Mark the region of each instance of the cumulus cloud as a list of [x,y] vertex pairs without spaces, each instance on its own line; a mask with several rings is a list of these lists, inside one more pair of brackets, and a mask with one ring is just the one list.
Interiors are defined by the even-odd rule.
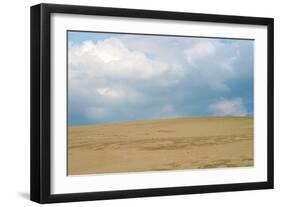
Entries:
[[[92,33],[94,41],[89,38],[78,43],[70,39],[68,54],[68,84],[69,124],[102,123],[143,119],[176,117],[181,116],[208,115],[213,114],[228,115],[243,114],[250,105],[243,105],[242,99],[248,100],[247,103],[251,103],[252,83],[253,70],[252,59],[252,43],[248,41],[211,39],[203,38],[171,37],[113,34],[109,37],[98,39],[98,33]],[[237,89],[243,85],[244,91],[248,91],[247,96],[239,93]],[[219,97],[231,97],[218,103],[213,104]],[[241,99],[230,99],[232,97],[241,97]]]
[[216,115],[224,116],[228,115],[235,116],[243,116],[247,115],[247,111],[246,108],[243,103],[242,99],[238,97],[239,98],[229,99],[231,100],[224,99],[217,102],[209,106],[210,110]]
[[185,50],[184,52],[186,56],[186,59],[189,64],[195,65],[197,61],[199,61],[207,57],[210,57],[214,55],[216,51],[216,49],[215,45],[211,42],[207,40],[203,40],[198,42],[191,48]]
[[[95,43],[91,41],[86,41],[81,44],[83,45],[71,45],[69,49],[69,62],[70,70],[73,71],[71,78],[76,78],[75,75],[80,75],[82,70],[86,75],[91,75],[106,77],[141,78],[146,79],[154,77],[173,69],[173,66],[161,61],[157,60],[150,59],[142,52],[134,50],[129,50],[119,39],[115,38],[107,38],[109,39],[102,40]],[[75,71],[79,71],[79,74],[76,74]],[[175,69],[171,72],[177,72]]]

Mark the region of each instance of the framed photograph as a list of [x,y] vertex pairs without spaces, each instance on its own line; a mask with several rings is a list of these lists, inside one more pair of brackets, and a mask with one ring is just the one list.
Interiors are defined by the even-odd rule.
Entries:
[[273,188],[273,31],[273,19],[269,18],[187,13],[161,11],[46,4],[31,6],[31,200],[41,203],[63,202],[186,194],[265,189]]

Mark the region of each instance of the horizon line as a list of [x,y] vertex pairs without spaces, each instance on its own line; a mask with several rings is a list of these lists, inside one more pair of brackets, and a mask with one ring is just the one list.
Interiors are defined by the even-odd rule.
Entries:
[[162,121],[174,119],[178,119],[195,118],[208,118],[206,117],[213,118],[223,118],[227,117],[238,118],[243,118],[249,117],[247,118],[254,117],[254,115],[252,114],[249,114],[245,115],[210,115],[206,116],[202,115],[188,116],[170,117],[150,119],[140,119],[124,121],[117,121],[102,123],[95,123],[71,125],[67,124],[67,127],[75,127],[84,126],[101,125],[119,124],[124,123],[140,122],[147,121],[157,121],[162,120]]

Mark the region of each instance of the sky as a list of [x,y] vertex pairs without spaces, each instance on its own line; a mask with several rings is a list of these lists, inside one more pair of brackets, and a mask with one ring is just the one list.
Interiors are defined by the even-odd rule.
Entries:
[[68,125],[99,124],[128,121],[198,116],[253,116],[253,40],[187,37],[177,36],[145,35],[91,32],[72,32],[68,31]]

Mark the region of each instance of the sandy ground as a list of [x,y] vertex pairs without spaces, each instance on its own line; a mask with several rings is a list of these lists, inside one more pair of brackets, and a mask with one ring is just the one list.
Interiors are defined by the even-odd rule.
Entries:
[[68,132],[68,175],[76,175],[102,173],[130,172],[170,170],[208,168],[237,167],[253,166],[253,117],[198,117],[196,118],[185,118],[145,121],[130,122],[99,125],[89,125],[69,127]]

